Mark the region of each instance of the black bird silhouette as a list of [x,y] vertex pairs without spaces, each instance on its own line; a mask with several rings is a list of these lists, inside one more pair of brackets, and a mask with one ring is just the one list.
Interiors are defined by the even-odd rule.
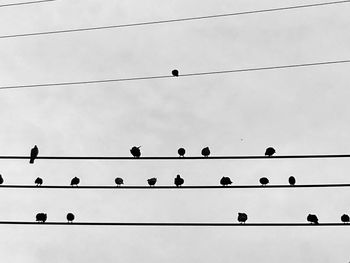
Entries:
[[232,182],[230,178],[228,177],[222,177],[220,181],[220,183],[222,186],[226,186],[232,184]]
[[36,216],[36,221],[39,222],[45,223],[45,222],[47,219],[47,214],[45,213],[38,213]]
[[264,177],[261,177],[263,178],[259,178],[261,179],[259,180],[262,185],[265,186],[269,183],[269,182],[268,178]]
[[118,176],[115,180],[115,182],[117,185],[118,186],[122,185],[123,183],[124,185],[123,180],[123,179],[119,177]]
[[0,184],[3,184],[4,180],[1,174],[0,175]]
[[345,214],[344,213],[341,217],[341,221],[344,223],[349,223],[350,219],[349,215]]
[[157,178],[151,178],[147,180],[147,181],[149,185],[150,186],[154,186],[156,184],[157,180]]
[[130,149],[130,153],[136,158],[139,158],[141,155],[140,147],[142,146],[137,147],[135,146]]
[[241,223],[245,223],[246,222],[248,218],[247,214],[243,213],[238,213],[238,221]]
[[35,145],[34,148],[31,149],[30,158],[30,163],[33,164],[35,159],[37,158],[39,151],[37,145]]
[[313,214],[309,214],[307,217],[307,221],[308,221],[312,224],[318,224],[318,220],[317,216]]
[[176,185],[176,187],[182,186],[180,185],[184,184],[184,179],[180,177],[182,176],[179,175],[178,174],[174,180],[174,184]]
[[289,184],[292,186],[294,186],[296,182],[296,181],[295,177],[291,176],[289,178]]
[[41,186],[43,183],[43,179],[39,177],[37,179],[36,177],[35,183],[37,186]]
[[80,179],[78,177],[74,177],[71,181],[71,186],[77,185],[76,186],[78,187],[79,182],[80,184]]
[[184,148],[179,148],[178,151],[178,153],[180,157],[184,157],[185,153],[186,152]]
[[274,148],[272,147],[268,147],[265,152],[265,156],[269,156],[270,157],[276,152]]
[[66,217],[68,221],[68,223],[73,223],[73,221],[75,218],[74,214],[70,213],[68,213]]
[[172,75],[176,77],[180,76],[179,75],[179,71],[177,69],[173,69],[175,70],[172,70]]
[[210,155],[210,151],[209,147],[206,147],[202,149],[201,153],[204,157],[208,157]]

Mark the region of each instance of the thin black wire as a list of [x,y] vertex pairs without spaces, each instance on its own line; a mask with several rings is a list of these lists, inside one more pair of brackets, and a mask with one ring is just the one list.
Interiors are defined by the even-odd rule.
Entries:
[[0,185],[0,188],[15,188],[38,189],[70,189],[74,190],[85,189],[106,189],[119,190],[136,189],[143,190],[141,189],[152,190],[172,189],[174,190],[197,189],[251,189],[253,188],[258,189],[281,188],[286,188],[290,189],[299,188],[325,188],[346,187],[350,187],[350,184],[303,184],[291,186],[292,185],[268,185],[264,186],[260,185],[242,185],[220,186],[219,185],[213,186],[180,186],[182,187],[170,186],[118,186],[114,185],[114,186],[109,185],[99,186],[94,185],[86,186],[72,186],[64,185],[66,186],[60,185],[62,186],[56,185],[43,185],[39,186],[33,185],[8,185]]
[[[55,0],[42,0],[38,1],[33,1],[27,2],[13,3],[0,5],[0,8],[5,7],[15,6],[24,5],[35,4],[47,2],[57,1]],[[1,36],[0,38],[2,38]]]
[[52,31],[38,32],[18,34],[0,36],[0,39],[8,38],[23,37],[31,36],[44,35],[64,33],[68,33],[85,31],[100,30],[118,28],[130,27],[141,26],[170,23],[179,22],[199,20],[208,19],[219,18],[233,16],[253,14],[288,10],[315,7],[330,5],[341,4],[350,2],[350,0],[346,0],[342,1],[338,1],[321,3],[310,4],[306,5],[300,5],[284,7],[267,9],[248,11],[238,12],[232,13],[211,15],[205,16],[192,17],[173,19],[154,21],[144,22],[125,24],[104,26],[96,27],[92,27],[72,29],[58,30]]
[[[136,161],[149,160],[176,160],[180,161],[193,160],[212,160],[235,159],[261,159],[265,160],[284,159],[314,159],[337,158],[350,158],[350,154],[326,154],[322,155],[283,155],[277,156],[279,155],[269,157],[267,156],[213,156],[205,157],[201,156],[179,157],[170,156],[158,157],[142,157],[138,158],[130,157],[105,156],[39,156],[35,159],[52,160],[132,160]],[[30,156],[0,156],[0,159],[30,159]]]
[[121,222],[75,222],[71,223],[65,222],[48,222],[42,223],[27,221],[0,221],[0,224],[5,225],[34,225],[41,226],[48,225],[52,225],[79,226],[77,225],[84,226],[147,226],[176,227],[224,227],[255,227],[259,226],[264,227],[274,226],[279,227],[286,227],[290,226],[295,227],[301,227],[334,226],[350,226],[350,224],[338,223],[321,223],[317,224],[303,223],[248,223],[244,224],[236,223],[201,223],[193,222],[195,223],[188,222],[184,223],[166,222],[130,222],[123,223]]
[[[0,89],[11,89],[28,88],[40,87],[63,86],[74,85],[91,84],[102,83],[117,82],[121,82],[141,80],[159,79],[172,78],[179,78],[174,76],[166,75],[162,75],[158,76],[138,77],[112,79],[98,80],[67,82],[50,83],[38,84],[17,85],[11,86],[0,86]],[[255,68],[235,69],[231,70],[211,71],[207,72],[187,73],[179,75],[179,77],[186,77],[208,75],[233,73],[235,73],[254,71],[271,70],[302,67],[317,66],[335,64],[349,63],[350,60],[340,60],[338,61],[332,61],[320,62],[308,63],[296,64],[277,66],[261,67]]]

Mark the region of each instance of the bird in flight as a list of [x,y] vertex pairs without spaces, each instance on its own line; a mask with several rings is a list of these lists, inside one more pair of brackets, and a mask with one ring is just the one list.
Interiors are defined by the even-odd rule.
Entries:
[[175,183],[176,187],[182,186],[183,183],[184,185],[184,179],[180,177],[182,176],[179,175],[178,174],[174,180],[174,185]]
[[177,69],[173,69],[175,70],[172,70],[172,74],[174,77],[178,77],[179,75],[179,71]]
[[141,155],[140,147],[142,146],[137,147],[135,146],[130,149],[130,153],[132,154],[134,158],[139,158]]
[[246,220],[247,222],[248,217],[246,213],[238,213],[238,220],[242,225],[242,223],[245,224]]
[[201,153],[204,157],[208,157],[210,155],[210,151],[209,147],[206,147],[202,149]]
[[271,157],[276,151],[275,150],[273,147],[268,147],[265,152],[265,156]]
[[41,186],[43,183],[43,179],[39,177],[37,178],[36,178],[35,182],[36,186]]
[[180,157],[184,157],[185,153],[186,152],[184,148],[179,148],[178,151],[178,153]]
[[30,158],[30,163],[33,164],[35,159],[37,158],[39,151],[37,145],[36,145],[31,149]]

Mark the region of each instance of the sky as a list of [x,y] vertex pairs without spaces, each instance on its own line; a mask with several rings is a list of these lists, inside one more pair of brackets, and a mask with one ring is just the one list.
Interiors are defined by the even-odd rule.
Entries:
[[[129,156],[130,147],[141,145],[142,156],[176,156],[178,147],[185,147],[187,156],[198,156],[203,147],[209,146],[213,155],[263,155],[266,147],[273,146],[277,155],[310,154],[341,154],[350,152],[349,113],[349,64],[205,76],[86,85],[0,90],[0,155],[29,155],[30,150],[36,143],[42,156]],[[224,70],[350,59],[350,3],[314,8],[149,26],[7,39],[0,39],[0,86],[161,75],[167,75],[175,68],[184,73]],[[234,228],[70,226],[42,226],[0,225],[0,249],[2,262],[116,262],[244,262],[349,262],[350,229],[343,227],[328,228],[324,227],[264,227]],[[65,221],[67,212],[75,213],[76,221],[119,222],[236,222],[238,212],[248,213],[248,222],[306,222],[307,213],[317,214],[320,222],[339,222],[341,214],[350,213],[350,201],[347,189],[218,189],[169,191],[127,190],[123,191],[97,190],[4,189],[0,191],[0,220],[34,221],[36,213],[47,212],[49,221]],[[268,177],[271,184],[287,184],[289,175],[294,175],[298,183],[348,183],[350,164],[347,159],[294,160],[285,160],[135,161],[91,161],[37,160],[33,166],[26,160],[0,160],[0,171],[6,184],[34,184],[35,177],[41,177],[46,185],[68,185],[74,176],[80,177],[81,185],[113,185],[115,177],[123,177],[126,185],[146,185],[148,177],[158,177],[158,185],[172,185],[174,177],[179,173],[185,180],[185,185],[218,185],[221,176],[229,176],[234,184],[257,184],[261,176]],[[0,8],[0,35],[61,29],[120,24],[226,13],[312,3],[316,1],[238,0],[190,0],[134,1],[58,0],[48,3]]]

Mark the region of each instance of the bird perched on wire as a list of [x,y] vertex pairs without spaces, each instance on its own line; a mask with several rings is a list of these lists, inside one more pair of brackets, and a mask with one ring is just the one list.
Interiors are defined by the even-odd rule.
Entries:
[[135,146],[130,149],[130,153],[132,154],[134,158],[139,158],[141,155],[140,147],[142,146],[137,147]]
[[43,183],[43,179],[39,177],[37,178],[36,178],[35,182],[36,186],[41,186]]
[[78,187],[79,182],[80,184],[80,179],[78,177],[74,177],[71,181],[71,186],[77,185],[76,186]]
[[68,222],[69,223],[73,223],[73,221],[75,218],[74,214],[70,213],[68,213],[66,217]]
[[151,178],[147,180],[147,181],[149,185],[150,186],[154,186],[156,184],[157,180],[157,178]]
[[45,223],[47,219],[47,214],[45,213],[38,213],[36,216],[36,221],[39,222]]
[[202,149],[201,153],[204,157],[208,157],[210,155],[210,151],[209,147],[206,147]]
[[247,220],[248,218],[247,214],[243,213],[238,213],[238,221],[242,224],[243,223],[244,224]]
[[296,182],[296,181],[295,177],[291,176],[289,178],[289,184],[292,186],[294,186]]
[[268,147],[265,152],[265,156],[271,157],[276,151],[275,150],[273,147]]
[[309,214],[307,217],[307,221],[308,221],[312,224],[318,224],[318,220],[317,216],[313,214]]
[[33,164],[35,159],[37,158],[39,151],[37,145],[36,145],[31,149],[30,158],[30,163]]
[[179,71],[177,69],[173,69],[175,70],[172,70],[172,75],[176,77],[180,76],[179,75]]
[[184,148],[179,148],[178,151],[178,153],[180,157],[184,157],[185,153],[186,152]]
[[344,223],[349,223],[350,219],[349,215],[345,214],[344,213],[341,217],[341,221]]
[[264,177],[262,177],[263,178],[260,178],[259,182],[263,185],[261,186],[266,186],[269,182],[268,178]]
[[220,184],[223,186],[231,185],[232,183],[231,179],[228,177],[222,177],[220,181]]
[[174,180],[174,185],[175,183],[176,187],[182,186],[183,183],[184,185],[184,179],[180,177],[182,176],[179,175],[178,174]]
[[118,186],[122,185],[123,183],[124,185],[123,180],[123,179],[119,177],[118,176],[115,180],[115,182],[117,185]]
[[0,184],[3,184],[4,180],[1,174],[0,175]]

